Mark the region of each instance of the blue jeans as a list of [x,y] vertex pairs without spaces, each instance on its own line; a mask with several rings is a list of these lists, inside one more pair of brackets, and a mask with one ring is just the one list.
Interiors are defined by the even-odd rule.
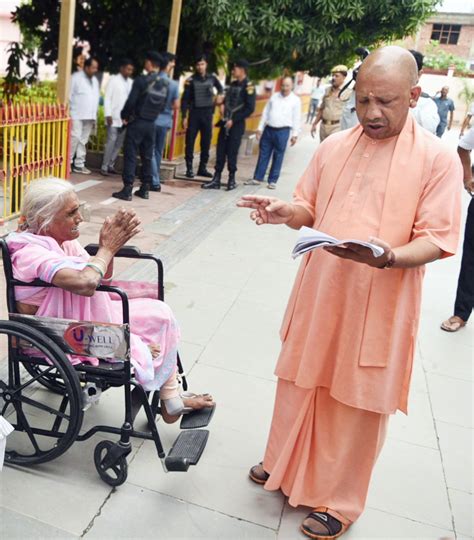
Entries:
[[160,186],[160,169],[162,157],[167,135],[169,129],[168,127],[160,126],[155,125],[155,138],[154,155],[152,161],[152,186],[156,187]]
[[447,126],[447,122],[441,121],[440,122],[437,127],[436,134],[440,139],[443,135],[445,131]]
[[290,128],[276,129],[267,126],[264,130],[260,140],[259,156],[256,168],[254,174],[254,179],[263,181],[271,157],[272,162],[267,183],[277,183],[280,174],[284,156],[290,134]]

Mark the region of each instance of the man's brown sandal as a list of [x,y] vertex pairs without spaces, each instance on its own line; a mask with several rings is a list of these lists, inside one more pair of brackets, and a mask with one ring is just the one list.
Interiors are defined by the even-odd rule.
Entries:
[[259,464],[252,467],[249,472],[249,478],[254,482],[261,485],[265,484],[268,479],[270,475],[266,472],[264,471],[263,466],[263,462],[260,462]]
[[466,322],[458,316],[454,315],[442,323],[441,322],[440,328],[445,331],[448,332],[457,332],[458,330],[466,325]]
[[327,530],[327,534],[312,529],[303,523],[301,526],[301,532],[312,539],[323,540],[331,540],[339,537],[346,532],[348,525],[341,522],[328,513],[328,508],[324,507],[318,507],[305,518],[306,519],[310,518],[313,519],[320,524]]

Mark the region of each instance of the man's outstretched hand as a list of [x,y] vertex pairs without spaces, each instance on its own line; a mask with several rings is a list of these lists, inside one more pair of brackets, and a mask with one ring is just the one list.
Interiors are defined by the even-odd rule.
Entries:
[[295,212],[293,205],[289,203],[273,197],[269,197],[250,195],[243,195],[237,203],[237,207],[253,209],[249,216],[257,225],[268,224],[287,224],[293,219]]

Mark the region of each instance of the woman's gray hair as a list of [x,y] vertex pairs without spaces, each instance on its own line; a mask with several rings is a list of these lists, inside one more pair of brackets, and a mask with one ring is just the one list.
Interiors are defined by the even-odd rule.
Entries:
[[25,193],[22,205],[21,215],[24,221],[23,229],[34,234],[38,234],[45,230],[53,220],[55,216],[64,205],[66,201],[74,192],[73,185],[68,181],[58,178],[51,177],[42,179],[34,180],[30,183]]

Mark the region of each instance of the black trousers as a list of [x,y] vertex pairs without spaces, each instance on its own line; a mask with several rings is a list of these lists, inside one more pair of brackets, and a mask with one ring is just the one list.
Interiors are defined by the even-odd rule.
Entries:
[[205,168],[209,159],[209,153],[212,136],[212,132],[213,108],[198,108],[190,110],[188,128],[186,132],[185,145],[185,159],[187,164],[191,165],[193,160],[194,152],[194,145],[198,132],[201,136],[200,144],[201,148],[200,161],[200,167]]
[[245,121],[241,121],[233,125],[231,129],[226,134],[226,129],[221,126],[218,138],[216,153],[216,160],[215,171],[220,174],[223,170],[227,159],[227,165],[229,173],[235,173],[237,170],[237,159],[241,141],[245,131]]
[[474,197],[469,204],[465,228],[465,232],[461,265],[456,296],[454,314],[458,316],[464,321],[468,320],[474,307]]
[[132,186],[135,178],[137,161],[137,154],[140,154],[142,169],[142,180],[144,184],[152,185],[152,166],[151,161],[154,155],[155,135],[155,126],[154,121],[150,120],[137,119],[130,123],[127,127],[124,146],[124,162],[122,178],[125,186]]

